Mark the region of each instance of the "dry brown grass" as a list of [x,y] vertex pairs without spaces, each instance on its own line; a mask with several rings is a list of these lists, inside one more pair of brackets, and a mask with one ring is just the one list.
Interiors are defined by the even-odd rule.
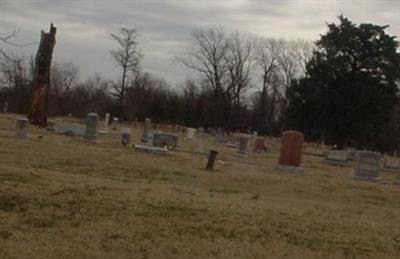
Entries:
[[[400,258],[400,188],[392,184],[395,177],[391,172],[383,175],[389,184],[378,184],[356,181],[350,177],[350,167],[336,167],[322,163],[320,157],[305,155],[303,163],[304,174],[298,175],[278,172],[273,169],[277,160],[278,150],[274,147],[271,153],[243,158],[235,155],[235,151],[204,140],[205,147],[219,149],[219,156],[229,163],[225,166],[218,164],[215,172],[210,173],[203,170],[205,156],[192,153],[194,143],[185,141],[180,135],[180,150],[165,157],[137,152],[130,148],[122,147],[117,131],[100,137],[98,144],[89,144],[76,137],[68,137],[30,127],[30,140],[22,141],[14,139],[15,115],[1,115],[0,120],[0,258]],[[140,128],[133,128],[135,142],[140,139]],[[314,148],[312,152],[322,152]]]

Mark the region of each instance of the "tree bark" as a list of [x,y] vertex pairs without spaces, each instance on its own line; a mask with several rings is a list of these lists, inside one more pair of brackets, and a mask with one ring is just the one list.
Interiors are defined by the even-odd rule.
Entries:
[[35,60],[35,68],[33,86],[32,100],[30,108],[28,115],[29,120],[32,124],[37,125],[43,127],[47,127],[47,106],[50,83],[50,77],[52,56],[54,47],[56,42],[55,38],[56,32],[56,26],[55,28],[51,22],[50,31],[46,34],[43,30],[41,33],[41,38],[37,54]]

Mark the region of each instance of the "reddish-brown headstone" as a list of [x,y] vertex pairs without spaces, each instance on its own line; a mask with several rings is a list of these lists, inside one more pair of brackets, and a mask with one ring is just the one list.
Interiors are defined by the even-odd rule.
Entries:
[[304,136],[301,132],[295,131],[286,131],[282,133],[281,150],[280,149],[279,165],[292,166],[298,167],[301,163],[302,150],[302,146],[304,141]]
[[254,145],[253,152],[257,152],[255,153],[262,152],[266,152],[267,150],[267,148],[265,144],[265,138],[261,137],[260,137],[256,139]]

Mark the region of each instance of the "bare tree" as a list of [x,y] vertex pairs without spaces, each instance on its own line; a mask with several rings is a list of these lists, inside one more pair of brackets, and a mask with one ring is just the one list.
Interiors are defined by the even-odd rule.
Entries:
[[260,95],[255,107],[255,125],[258,130],[262,132],[265,131],[271,133],[272,127],[274,123],[273,116],[275,109],[277,96],[279,92],[280,82],[278,77],[279,75],[279,59],[283,46],[283,41],[270,38],[261,38],[257,40],[256,57],[256,63],[261,79],[261,88]]
[[52,56],[54,47],[56,42],[55,38],[56,32],[56,28],[51,23],[50,27],[50,31],[46,34],[43,30],[41,33],[41,38],[38,51],[35,60],[35,69],[33,87],[32,101],[28,115],[29,120],[32,124],[44,127],[47,126],[47,105],[49,92],[50,82],[50,77]]
[[114,85],[115,95],[118,101],[119,109],[119,115],[121,120],[124,115],[124,100],[128,78],[131,75],[138,75],[140,68],[140,62],[142,58],[142,54],[138,48],[138,37],[140,36],[137,30],[133,29],[121,28],[117,34],[110,34],[113,39],[118,43],[118,50],[111,50],[110,52],[117,64],[117,66],[121,68],[121,77],[120,82]]
[[242,93],[250,87],[250,82],[251,70],[253,67],[253,63],[254,41],[249,35],[243,35],[238,32],[234,32],[228,39],[228,51],[226,59],[227,60],[227,64],[229,80],[228,86],[227,93],[231,93],[233,105],[239,106],[241,101]]
[[227,34],[223,28],[219,27],[212,27],[208,28],[195,30],[192,35],[193,42],[188,51],[181,56],[177,58],[183,65],[197,72],[201,75],[200,80],[213,94],[215,108],[213,114],[215,124],[219,126],[230,126],[231,122],[231,118],[232,108],[240,106],[243,94],[250,86],[251,69],[253,64],[253,56],[254,44],[252,38],[247,35],[243,35],[238,32]]
[[66,63],[55,63],[52,70],[51,77],[51,86],[50,93],[54,101],[54,105],[57,111],[56,114],[62,115],[66,115],[67,113],[68,102],[70,101],[71,89],[77,82],[79,73],[79,67],[70,62]]
[[227,64],[226,56],[229,48],[225,31],[219,27],[211,27],[211,28],[195,30],[192,34],[193,42],[189,50],[180,57],[176,58],[187,67],[201,74],[206,85],[213,94],[215,106],[215,111],[213,114],[215,124],[223,124],[227,117],[228,110],[227,103],[225,96],[229,89],[224,82],[227,72]]
[[306,72],[306,65],[310,59],[314,50],[315,46],[313,42],[300,39],[295,42],[295,56],[298,62],[299,67],[302,69],[302,73],[305,74]]

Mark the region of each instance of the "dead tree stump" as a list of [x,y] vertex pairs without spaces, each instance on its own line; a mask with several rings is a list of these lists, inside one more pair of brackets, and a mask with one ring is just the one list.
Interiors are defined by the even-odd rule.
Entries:
[[37,125],[43,127],[47,127],[47,105],[49,92],[50,82],[51,65],[53,50],[56,42],[55,38],[56,32],[56,26],[55,28],[51,22],[50,30],[47,34],[43,30],[41,33],[41,37],[39,47],[35,59],[35,69],[34,74],[32,99],[30,109],[28,115],[29,120],[32,124]]

